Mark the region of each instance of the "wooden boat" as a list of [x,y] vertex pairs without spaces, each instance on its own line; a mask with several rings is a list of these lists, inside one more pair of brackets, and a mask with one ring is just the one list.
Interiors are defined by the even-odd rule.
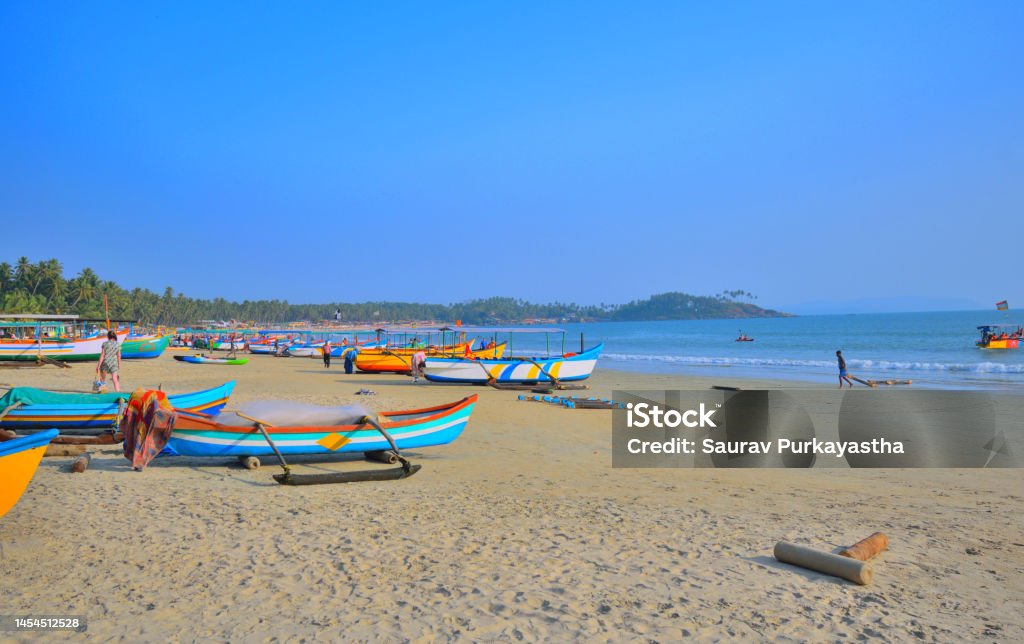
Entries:
[[1024,330],[1020,325],[1010,324],[990,324],[988,325],[981,325],[977,327],[980,333],[980,339],[976,342],[976,346],[983,349],[1016,349],[1020,348],[1021,339],[1024,339]]
[[154,336],[147,337],[134,337],[129,336],[121,345],[121,357],[124,359],[149,359],[159,357],[169,345],[171,338],[170,336]]
[[[119,401],[127,401],[131,392],[101,394],[53,392],[31,388],[21,387],[12,389],[0,398],[0,413],[7,412],[0,420],[0,427],[17,430],[22,429],[57,428],[65,429],[94,428],[110,428],[116,426],[119,410]],[[235,385],[234,380],[212,389],[168,396],[168,400],[176,409],[213,414],[218,413],[228,401]]]
[[[323,342],[313,342],[315,343],[298,344],[294,344],[288,347],[288,352],[291,357],[318,357],[322,356],[322,350]],[[332,343],[331,348],[331,357],[343,357],[346,350],[357,350],[381,348],[381,343],[375,342],[368,342],[356,344]]]
[[482,358],[499,358],[504,354],[507,344],[501,343],[485,349],[469,350],[470,342],[443,346],[434,346],[422,348],[394,348],[360,349],[355,360],[355,366],[359,371],[381,373],[411,373],[412,356],[418,352],[423,351],[428,357],[455,356]]
[[[0,339],[0,361],[36,361],[41,357],[64,362],[81,361],[97,361],[103,344],[106,340],[105,335],[80,339],[64,338],[20,339]],[[124,329],[117,332],[119,341],[123,340],[128,334],[128,330]]]
[[[274,452],[262,434],[255,426],[235,426],[218,423],[215,418],[200,414],[178,413],[167,446],[177,454],[188,456],[221,457],[270,456]],[[478,397],[473,395],[456,402],[429,408],[404,411],[380,412],[378,422],[393,438],[399,449],[409,449],[449,444],[459,437],[468,422]],[[279,451],[285,455],[310,454],[326,455],[351,452],[373,452],[391,449],[389,443],[374,427],[368,424],[325,426],[266,426],[266,430]]]
[[568,353],[554,357],[518,357],[473,359],[448,357],[427,357],[424,375],[428,381],[437,382],[475,384],[504,383],[531,384],[541,382],[564,382],[584,380],[592,374],[604,345],[599,345],[580,353]]
[[190,356],[174,355],[174,359],[178,361],[195,364],[233,365],[243,365],[248,362],[248,358],[213,358],[202,355],[194,355]]
[[216,339],[210,341],[210,350],[219,350],[226,351],[243,349],[245,345],[245,341],[239,338],[234,340],[228,339]]
[[[275,347],[273,343],[258,342],[260,343],[250,343],[248,349],[250,353],[271,355],[275,353]],[[280,350],[289,346],[287,342],[281,342],[277,346]]]
[[29,484],[51,440],[59,434],[58,430],[52,429],[47,431],[0,442],[0,517],[4,516],[18,501]]

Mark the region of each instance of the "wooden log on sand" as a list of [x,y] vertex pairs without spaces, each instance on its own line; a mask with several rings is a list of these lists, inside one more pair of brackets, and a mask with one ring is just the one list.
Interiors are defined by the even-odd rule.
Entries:
[[861,379],[855,376],[850,375],[849,378],[854,381],[869,387],[874,388],[878,386],[870,381]]
[[365,459],[386,464],[394,464],[398,462],[398,457],[392,450],[378,450],[374,451],[364,452]]
[[841,551],[839,555],[855,559],[861,561],[867,561],[887,548],[889,541],[886,535],[880,532],[876,532],[868,537]]
[[79,456],[85,453],[86,449],[85,445],[56,445],[51,443],[47,448],[44,454],[44,457],[70,456]]
[[817,550],[801,545],[780,541],[775,545],[774,556],[779,561],[842,578],[861,585],[870,584],[873,578],[873,571],[869,564],[855,559]]
[[107,433],[95,436],[72,436],[60,435],[52,440],[50,444],[75,445],[112,445],[121,443],[124,439],[124,435],[120,432],[114,433]]
[[72,473],[84,473],[87,469],[91,461],[91,455],[88,453],[84,453],[73,462],[70,469]]

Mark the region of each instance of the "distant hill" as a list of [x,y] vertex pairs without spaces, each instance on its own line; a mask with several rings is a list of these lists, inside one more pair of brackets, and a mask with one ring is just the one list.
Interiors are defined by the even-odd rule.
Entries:
[[696,296],[678,292],[670,292],[652,296],[646,300],[634,301],[617,307],[610,311],[611,315],[610,319],[626,321],[745,318],[764,317],[785,317],[789,314],[769,309],[765,309],[754,304],[733,299],[729,293],[713,297],[709,296]]
[[715,296],[697,296],[676,292],[665,293],[619,305],[581,305],[569,303],[537,304],[509,297],[495,297],[451,304],[387,302],[292,304],[284,300],[229,301],[222,298],[207,300],[190,298],[167,287],[161,295],[145,289],[126,290],[112,281],[104,281],[88,267],[71,279],[64,277],[62,264],[54,258],[33,264],[23,256],[13,265],[0,261],[0,313],[71,313],[92,318],[105,318],[104,297],[109,303],[110,318],[131,319],[158,325],[184,325],[200,320],[234,320],[264,324],[275,324],[301,320],[316,321],[337,319],[342,322],[364,325],[381,325],[398,321],[429,320],[449,322],[460,320],[466,324],[514,324],[528,322],[617,321],[775,317],[788,315],[752,304],[756,296],[741,290],[725,291]]

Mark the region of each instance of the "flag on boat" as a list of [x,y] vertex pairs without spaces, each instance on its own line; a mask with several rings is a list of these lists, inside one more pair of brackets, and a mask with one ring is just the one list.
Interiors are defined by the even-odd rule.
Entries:
[[1007,300],[1003,300],[996,303],[996,308],[1000,311],[1004,311],[1008,310],[1008,304]]

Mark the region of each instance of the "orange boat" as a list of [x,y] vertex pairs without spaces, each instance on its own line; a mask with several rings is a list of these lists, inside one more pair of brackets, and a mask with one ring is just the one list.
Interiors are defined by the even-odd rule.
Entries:
[[0,517],[7,513],[18,501],[29,484],[50,441],[58,435],[58,430],[51,429],[45,431],[0,442]]
[[976,327],[980,332],[981,338],[975,343],[979,348],[988,349],[1019,349],[1022,338],[1024,340],[1024,329],[1020,325],[1002,324],[990,324]]

